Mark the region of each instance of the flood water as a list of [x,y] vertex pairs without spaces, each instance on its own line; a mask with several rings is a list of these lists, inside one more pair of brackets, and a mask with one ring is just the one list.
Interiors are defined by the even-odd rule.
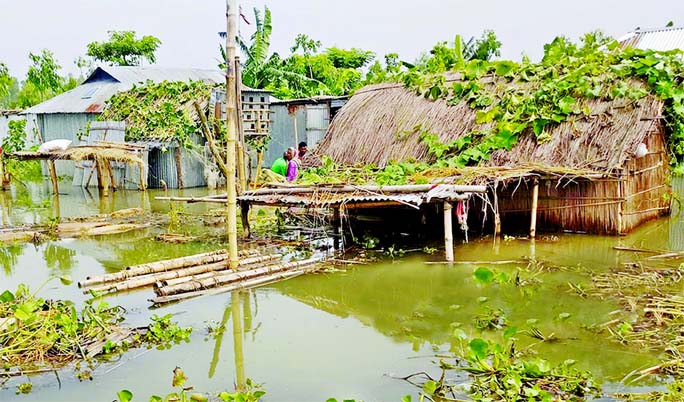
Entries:
[[[439,376],[434,354],[452,349],[457,342],[452,332],[459,327],[472,337],[500,338],[501,332],[476,330],[474,316],[501,308],[511,325],[523,330],[535,325],[543,334],[555,334],[559,341],[535,345],[540,356],[558,363],[571,358],[602,381],[606,392],[658,388],[658,384],[644,383],[627,387],[619,382],[631,371],[659,363],[661,356],[623,346],[586,328],[612,320],[611,312],[620,308],[617,300],[579,297],[567,284],[589,284],[589,272],[606,271],[634,258],[634,254],[613,250],[616,245],[653,249],[684,250],[684,221],[677,215],[646,224],[625,238],[562,234],[543,236],[533,243],[525,239],[509,239],[495,244],[490,237],[457,245],[455,255],[459,261],[519,260],[531,256],[553,268],[532,278],[530,273],[520,272],[521,279],[530,279],[530,286],[477,283],[472,271],[480,267],[512,276],[521,263],[490,265],[483,263],[448,266],[424,263],[443,259],[440,249],[433,255],[417,252],[367,265],[357,265],[333,272],[306,276],[240,293],[213,295],[151,310],[148,300],[153,294],[150,288],[105,298],[107,302],[126,307],[128,325],[146,325],[151,315],[173,314],[179,325],[194,327],[190,342],[165,350],[132,349],[112,361],[94,366],[91,380],[79,381],[72,366],[55,373],[30,377],[34,389],[29,395],[15,395],[16,384],[28,381],[26,377],[9,380],[0,392],[1,401],[112,401],[123,388],[133,392],[135,400],[147,400],[150,395],[170,393],[172,369],[181,366],[195,390],[212,391],[232,390],[239,372],[265,388],[265,401],[324,401],[331,397],[373,401],[397,401],[406,394],[418,395],[418,388],[396,378],[423,371]],[[220,240],[176,245],[152,240],[153,228],[125,234],[7,246],[0,250],[0,290],[13,290],[22,282],[36,290],[51,277],[69,274],[75,282],[67,287],[56,280],[49,280],[39,295],[48,298],[70,299],[80,306],[86,299],[75,283],[89,275],[113,272],[133,264],[181,256],[221,248]],[[161,215],[168,213],[168,203],[153,200],[160,192],[116,192],[105,200],[74,187],[62,184],[59,209],[62,217],[90,215],[139,206]],[[45,186],[16,187],[0,196],[3,226],[49,221],[56,211]],[[218,207],[212,204],[184,206],[184,213],[203,214]],[[208,334],[207,328],[225,325],[225,332],[216,338]],[[522,348],[537,341],[521,333],[518,342]],[[169,193],[187,195],[207,194],[206,188]]]

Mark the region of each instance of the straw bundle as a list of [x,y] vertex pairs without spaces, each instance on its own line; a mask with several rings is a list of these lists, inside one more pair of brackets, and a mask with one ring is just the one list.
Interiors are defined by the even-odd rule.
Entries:
[[61,159],[68,159],[76,161],[91,160],[106,160],[136,164],[142,164],[143,162],[138,154],[129,150],[117,147],[101,146],[79,146],[66,149],[58,158]]

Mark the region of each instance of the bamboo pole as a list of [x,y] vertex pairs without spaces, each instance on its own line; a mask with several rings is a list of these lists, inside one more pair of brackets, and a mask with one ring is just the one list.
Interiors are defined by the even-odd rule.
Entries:
[[113,170],[111,166],[111,162],[108,160],[105,161],[109,177],[109,178],[111,185],[113,191],[117,191],[117,187]]
[[294,148],[298,153],[298,142],[299,144],[298,135],[298,131],[297,120],[296,115],[294,118],[293,116],[294,128],[294,140],[295,140],[294,144]]
[[251,279],[284,271],[302,268],[319,262],[318,257],[306,260],[273,265],[246,271],[231,272],[226,274],[183,283],[172,286],[162,287],[155,289],[155,293],[159,296],[167,296],[182,293],[192,292],[211,288],[232,283],[239,282]]
[[49,174],[51,179],[52,187],[53,194],[59,194],[58,182],[58,178],[56,172],[55,164],[54,160],[49,160],[47,161]]
[[[211,264],[203,265],[198,265],[186,268],[157,273],[147,275],[137,276],[123,282],[96,287],[85,290],[84,293],[92,291],[99,292],[120,292],[142,287],[149,286],[165,280],[201,274],[213,271],[220,271],[228,269],[228,264],[226,260],[222,260]],[[239,266],[247,266],[262,263],[267,263],[282,258],[282,255],[271,255],[267,256],[254,257],[241,260]]]
[[[187,282],[200,280],[222,275],[230,273],[225,260],[220,262],[223,266],[216,270],[206,270],[206,272],[201,272],[205,270],[197,270],[200,272],[194,275],[190,269],[195,267],[192,267],[184,269],[183,275],[178,277],[160,280],[156,281],[154,285],[155,289],[169,286],[173,286]],[[244,270],[250,270],[256,265],[270,264],[271,263],[282,258],[282,255],[278,254],[277,254],[247,259],[240,261],[240,268]]]
[[[131,277],[177,269],[180,269],[196,265],[207,264],[224,260],[228,257],[225,249],[189,256],[159,261],[132,266],[127,267],[123,270],[115,273],[95,276],[88,276],[85,280],[78,283],[79,287],[83,287],[112,282],[120,281]],[[255,253],[249,250],[241,251],[241,256],[253,256]]]
[[315,272],[319,267],[311,267],[278,273],[257,278],[250,280],[209,289],[192,292],[183,293],[167,296],[160,296],[149,300],[156,305],[158,305],[185,300],[192,298],[218,294],[232,291],[240,289],[245,289],[264,285],[275,282],[289,279],[304,274]]
[[241,72],[239,56],[236,56],[234,61],[235,69],[236,84],[235,88],[236,94],[236,111],[237,133],[238,139],[236,153],[237,151],[238,172],[240,194],[241,193],[248,190],[246,177],[245,156],[245,144],[244,131],[243,129],[241,89],[242,85]]
[[257,166],[255,180],[254,180],[252,189],[254,190],[257,189],[258,185],[259,178],[261,174],[261,169],[263,161],[263,151],[264,150],[260,149],[257,153]]
[[139,187],[141,191],[146,191],[147,187],[144,171],[144,163],[140,162],[138,165],[139,171]]
[[235,67],[233,61],[236,55],[237,19],[238,8],[237,5],[237,0],[226,0],[227,31],[226,44],[226,121],[227,145],[226,143],[227,173],[226,181],[227,193],[227,226],[229,263],[230,269],[237,269],[239,265],[237,243],[237,205],[236,182],[236,159],[235,155],[236,143],[236,124],[235,120],[236,114]]
[[452,206],[450,202],[445,202],[443,210],[444,218],[444,234],[446,257],[446,262],[454,262],[453,234],[452,223]]
[[536,234],[537,214],[538,200],[538,196],[539,184],[537,180],[535,180],[533,188],[532,199],[532,204],[530,224],[530,238],[535,240]]

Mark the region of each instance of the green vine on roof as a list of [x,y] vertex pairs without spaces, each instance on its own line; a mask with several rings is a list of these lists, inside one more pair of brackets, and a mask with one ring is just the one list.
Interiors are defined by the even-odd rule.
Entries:
[[[429,146],[430,153],[437,158],[437,167],[461,167],[478,164],[489,159],[494,151],[512,148],[523,133],[531,133],[539,144],[551,140],[549,128],[572,118],[589,115],[592,111],[582,105],[584,100],[601,99],[627,99],[635,101],[651,94],[665,102],[664,120],[669,134],[669,147],[673,168],[677,174],[684,174],[684,64],[681,51],[662,52],[619,47],[618,42],[599,33],[591,33],[584,36],[578,45],[561,36],[545,46],[545,55],[540,63],[532,63],[525,57],[522,62],[473,60],[457,63],[448,71],[439,74],[413,69],[403,74],[403,81],[407,87],[432,100],[443,99],[454,106],[464,100],[476,111],[476,123],[486,125],[451,143],[443,144],[435,134],[421,133],[421,141]],[[448,82],[444,73],[458,73],[462,79],[455,82]]]
[[130,91],[121,92],[109,99],[105,111],[99,116],[98,120],[126,121],[126,141],[133,141],[146,140],[152,139],[166,141],[177,141],[182,147],[191,148],[194,144],[191,137],[195,134],[200,134],[200,130],[197,120],[195,122],[192,101],[208,100],[211,94],[211,85],[200,81],[188,82],[171,82],[153,83],[149,81],[145,85],[133,87]]

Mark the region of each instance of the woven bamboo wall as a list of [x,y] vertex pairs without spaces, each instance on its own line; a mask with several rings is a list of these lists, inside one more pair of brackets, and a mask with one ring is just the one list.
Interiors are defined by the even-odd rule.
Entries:
[[[660,120],[655,120],[644,139],[649,154],[641,158],[631,158],[624,168],[622,179],[610,178],[592,180],[581,178],[574,179],[566,178],[540,179],[539,184],[539,192],[537,226],[538,232],[550,232],[565,231],[604,234],[627,233],[646,221],[669,214],[670,174],[668,157],[664,140],[664,129]],[[529,230],[531,210],[532,179],[513,181],[499,186],[498,199],[503,232],[523,232]]]
[[622,207],[622,232],[627,233],[644,222],[661,216],[668,215],[670,204],[669,197],[671,193],[669,160],[663,133],[664,129],[662,124],[654,122],[644,141],[647,146],[648,154],[640,159],[633,158],[626,165],[626,177],[623,183],[623,193],[625,197],[625,201]]

